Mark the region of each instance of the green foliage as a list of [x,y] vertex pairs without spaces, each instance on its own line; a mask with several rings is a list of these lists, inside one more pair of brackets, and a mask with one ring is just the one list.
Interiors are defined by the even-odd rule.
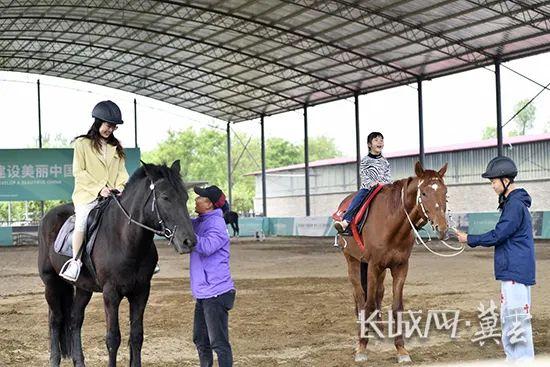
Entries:
[[496,138],[496,126],[489,125],[485,127],[482,133],[482,139],[485,140],[493,138]]
[[[508,131],[507,135],[511,137],[514,136],[521,136],[533,128],[534,122],[536,118],[536,106],[532,103],[528,104],[529,100],[525,99],[519,101],[516,105],[514,109],[514,114],[521,110],[514,118],[514,122],[516,123],[516,128]],[[482,133],[482,139],[486,140],[487,139],[496,138],[496,128],[495,124],[488,124],[484,129]],[[546,128],[550,133],[550,122],[548,122]],[[522,111],[521,109],[525,106],[526,106]]]
[[[530,100],[525,99],[518,102],[515,107],[515,113],[520,110],[522,111],[517,115],[514,119],[517,129],[512,131],[509,135],[512,136],[524,135],[529,130],[533,128],[533,125],[536,118],[536,108],[533,103],[527,104]],[[521,109],[525,106],[526,106],[523,110]]]
[[[189,128],[179,132],[170,132],[168,138],[157,146],[155,150],[143,153],[142,159],[149,163],[165,163],[170,164],[177,159],[181,159],[182,175],[185,182],[196,181],[207,181],[210,185],[214,184],[220,187],[227,195],[228,190],[227,181],[227,156],[226,135],[224,131],[209,129],[202,129],[198,131]],[[252,210],[255,191],[255,181],[254,176],[246,175],[261,170],[261,142],[256,138],[252,138],[244,133],[232,133],[232,210],[244,212]],[[295,144],[280,138],[266,139],[266,168],[272,168],[301,163],[304,159],[303,145]],[[336,149],[333,139],[322,137],[309,140],[310,161],[334,157],[342,154]],[[194,205],[192,198],[188,206],[192,212]]]
[[[47,132],[42,135],[42,148],[71,148],[71,139],[68,138],[59,133],[52,138]],[[38,137],[36,137],[34,145],[28,148],[38,148],[39,144]]]
[[[9,208],[10,203],[6,202],[0,202],[0,222],[7,222],[10,218],[12,222],[28,221],[37,222],[42,218],[41,201],[31,201],[27,202],[21,201],[11,202],[11,215],[9,215]],[[66,203],[66,201],[58,200],[50,200],[48,201],[44,201],[44,214],[56,206]]]
[[296,164],[300,162],[303,162],[304,158],[303,146],[294,144],[281,138],[272,138],[266,140],[266,168],[273,168]]

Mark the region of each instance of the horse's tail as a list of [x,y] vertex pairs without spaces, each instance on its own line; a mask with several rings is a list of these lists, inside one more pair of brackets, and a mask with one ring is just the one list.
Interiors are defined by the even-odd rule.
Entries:
[[368,263],[364,262],[361,262],[360,265],[360,271],[361,283],[366,299],[367,294],[368,284],[367,280],[368,270]]
[[[72,341],[71,316],[74,299],[75,290],[73,285],[69,284],[61,279],[53,268],[49,257],[50,249],[61,226],[65,220],[73,211],[72,206],[67,205],[63,205],[50,210],[44,217],[39,225],[38,242],[39,249],[38,264],[38,268],[40,276],[45,286],[46,300],[47,298],[49,309],[49,324],[50,340],[54,343],[58,344],[61,357],[66,358],[70,358],[72,353]],[[57,353],[57,347],[52,354]]]
[[74,287],[70,284],[71,292],[61,292],[61,303],[62,319],[60,329],[60,333],[59,340],[61,355],[64,358],[70,358],[72,354],[72,341],[71,318],[71,314],[73,305],[74,297]]

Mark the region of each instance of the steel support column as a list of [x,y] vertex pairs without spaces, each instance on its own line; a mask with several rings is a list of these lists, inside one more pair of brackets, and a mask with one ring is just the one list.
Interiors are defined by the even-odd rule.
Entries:
[[306,216],[310,216],[310,197],[309,174],[309,159],[308,136],[308,124],[307,109],[307,105],[304,105],[304,156],[305,172],[304,170],[305,178],[305,198],[306,212]]
[[500,61],[496,60],[495,63],[495,80],[496,102],[496,110],[497,124],[496,128],[497,142],[497,146],[498,156],[503,156],[503,141],[502,118],[501,92],[500,64]]
[[360,135],[359,112],[359,94],[356,92],[354,95],[355,119],[355,133],[356,155],[356,173],[357,189],[359,189],[361,185],[360,172],[361,155],[360,148]]
[[137,102],[135,98],[134,99],[134,126],[135,144],[135,148],[138,148],[138,141],[137,122]]
[[232,203],[232,172],[231,151],[231,137],[230,122],[227,122],[227,127],[226,131],[227,135],[227,171],[228,191],[228,195],[229,205],[231,209]]
[[423,105],[422,84],[422,80],[418,79],[417,83],[418,99],[418,114],[419,136],[419,160],[423,167],[425,163],[424,135],[423,116]]
[[261,134],[261,159],[262,181],[262,208],[263,216],[267,216],[267,212],[266,179],[266,167],[265,146],[265,142],[264,119],[264,115],[262,115],[260,120]]

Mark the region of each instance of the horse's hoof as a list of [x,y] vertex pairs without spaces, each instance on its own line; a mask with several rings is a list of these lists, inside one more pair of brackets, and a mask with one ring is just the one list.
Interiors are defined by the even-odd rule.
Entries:
[[368,355],[365,353],[357,353],[355,356],[355,362],[366,362],[368,359]]
[[398,355],[397,358],[398,363],[411,363],[412,361],[409,355]]

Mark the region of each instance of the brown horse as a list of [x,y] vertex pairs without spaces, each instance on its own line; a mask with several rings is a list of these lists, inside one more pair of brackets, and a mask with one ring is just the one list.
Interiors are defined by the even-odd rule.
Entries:
[[[416,228],[420,228],[429,222],[433,225],[442,240],[447,229],[446,213],[446,198],[447,190],[443,178],[447,168],[447,163],[439,171],[425,170],[418,161],[415,166],[416,177],[411,177],[386,185],[371,202],[369,215],[361,233],[365,248],[362,252],[351,236],[346,238],[347,246],[342,236],[338,240],[348,264],[348,277],[353,286],[356,316],[363,309],[367,318],[376,310],[380,310],[384,292],[384,283],[386,269],[390,269],[393,280],[393,297],[392,312],[395,321],[398,312],[403,311],[403,289],[408,270],[408,263],[414,242],[412,227],[407,214]],[[359,339],[355,358],[357,362],[368,360],[366,351],[368,339],[361,334],[361,327],[359,327]],[[405,348],[403,335],[398,335],[395,339],[398,362],[410,362],[409,354]]]

